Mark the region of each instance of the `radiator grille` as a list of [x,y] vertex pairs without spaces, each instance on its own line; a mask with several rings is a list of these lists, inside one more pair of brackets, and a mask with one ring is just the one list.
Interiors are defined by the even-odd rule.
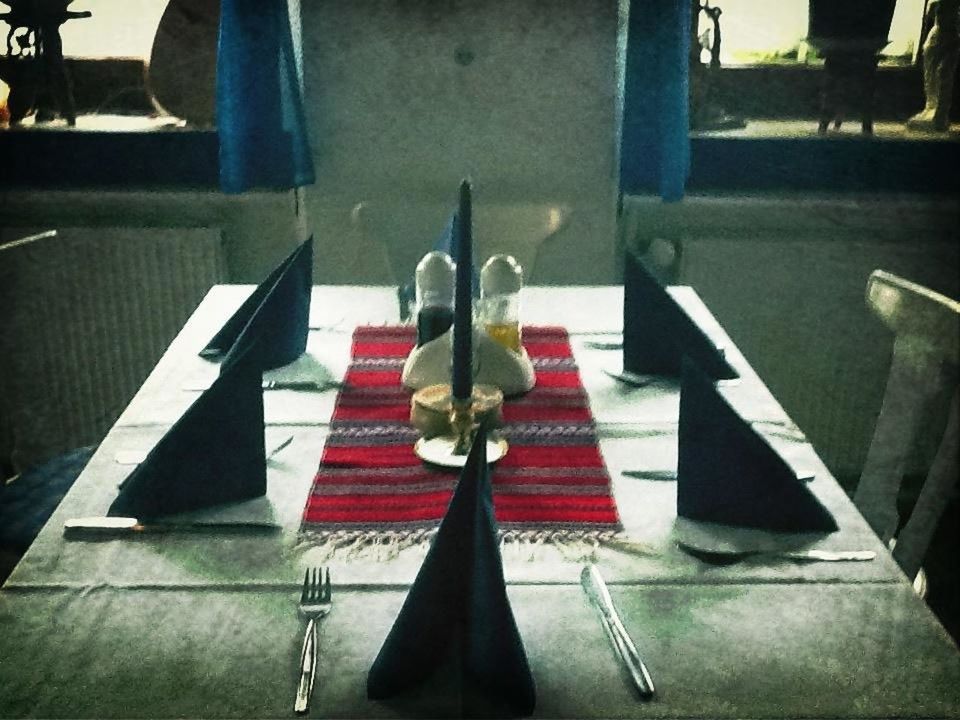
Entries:
[[[0,413],[7,462],[19,470],[71,448],[99,442],[133,396],[150,371],[209,288],[227,277],[221,232],[217,229],[61,228],[55,236],[0,247]],[[4,230],[0,242],[32,234],[32,229]]]

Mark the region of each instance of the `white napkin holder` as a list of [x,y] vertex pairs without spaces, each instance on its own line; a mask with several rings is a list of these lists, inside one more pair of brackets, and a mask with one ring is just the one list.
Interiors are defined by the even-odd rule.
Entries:
[[[528,354],[522,346],[519,353],[504,346],[492,338],[483,330],[473,328],[473,383],[496,386],[507,397],[527,392],[534,387],[536,380],[534,369]],[[453,331],[451,327],[446,333],[412,350],[405,362],[401,378],[402,384],[409,389],[418,390],[433,385],[450,383],[452,370]]]

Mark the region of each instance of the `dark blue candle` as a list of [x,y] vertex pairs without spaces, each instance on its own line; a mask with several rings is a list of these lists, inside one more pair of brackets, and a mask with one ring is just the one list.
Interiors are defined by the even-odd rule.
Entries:
[[457,248],[456,283],[454,317],[453,346],[452,394],[455,399],[464,400],[470,399],[472,395],[472,234],[471,188],[469,180],[463,180],[460,186],[456,244]]

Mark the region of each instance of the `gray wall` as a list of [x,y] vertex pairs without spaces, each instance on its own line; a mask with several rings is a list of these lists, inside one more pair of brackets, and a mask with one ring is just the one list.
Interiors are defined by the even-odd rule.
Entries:
[[[442,228],[456,201],[456,186],[466,174],[474,180],[475,233],[481,257],[503,249],[514,252],[537,282],[613,282],[614,260],[619,87],[618,32],[622,9],[617,0],[557,0],[426,2],[312,0],[301,4],[307,109],[318,179],[307,192],[310,221],[318,243],[318,277],[334,282],[405,278]],[[538,258],[535,250],[548,237],[550,241]]]

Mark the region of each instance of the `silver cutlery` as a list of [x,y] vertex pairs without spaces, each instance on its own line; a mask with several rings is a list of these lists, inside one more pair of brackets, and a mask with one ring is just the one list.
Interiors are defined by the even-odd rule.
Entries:
[[677,476],[676,471],[672,470],[625,470],[620,473],[626,477],[636,479],[656,481],[677,481]]
[[622,623],[602,576],[595,565],[587,564],[581,572],[581,584],[591,602],[598,611],[604,628],[621,661],[627,670],[638,693],[645,699],[652,697],[655,691],[652,679],[633,642]]
[[705,549],[693,546],[683,542],[677,542],[678,547],[686,553],[708,564],[717,565],[731,565],[749,559],[786,560],[796,562],[856,562],[871,561],[876,558],[876,552],[868,550],[846,550],[834,551],[813,549],[799,550],[777,550],[773,551],[757,550],[727,550]]
[[603,372],[613,379],[632,387],[645,387],[651,385],[661,378],[650,375],[643,375],[627,371],[614,371],[604,368]]
[[[138,465],[144,462],[150,451],[144,450],[120,450],[115,455],[115,463],[122,465]],[[294,438],[291,435],[286,437],[273,447],[268,450],[265,457],[269,460],[291,444]]]
[[332,607],[331,586],[329,569],[314,568],[306,570],[299,606],[299,612],[308,618],[301,654],[300,675],[294,707],[295,712],[304,713],[308,710],[310,698],[313,690],[319,649],[317,628],[318,622],[330,612]]
[[[264,391],[285,390],[316,392],[321,392],[342,387],[342,383],[338,381],[296,380],[264,380],[261,385]],[[190,381],[182,386],[181,390],[192,392],[204,392],[212,385],[213,379],[208,384],[201,381]]]
[[69,539],[90,539],[118,537],[147,534],[171,533],[275,533],[281,530],[281,525],[264,522],[144,522],[132,517],[95,516],[68,519],[64,523],[64,536]]
[[[636,479],[658,481],[677,481],[677,476],[676,471],[668,470],[625,470],[620,473],[626,477]],[[815,479],[815,473],[811,471],[797,471],[797,479],[804,482],[809,482]]]
[[624,347],[622,341],[618,340],[614,341],[592,340],[583,340],[585,347],[598,350],[620,350]]
[[294,438],[292,435],[286,437],[273,447],[266,453],[266,459],[269,460],[292,443]]
[[286,390],[322,392],[327,390],[341,387],[341,383],[337,381],[294,380],[265,380],[262,384],[263,390]]

